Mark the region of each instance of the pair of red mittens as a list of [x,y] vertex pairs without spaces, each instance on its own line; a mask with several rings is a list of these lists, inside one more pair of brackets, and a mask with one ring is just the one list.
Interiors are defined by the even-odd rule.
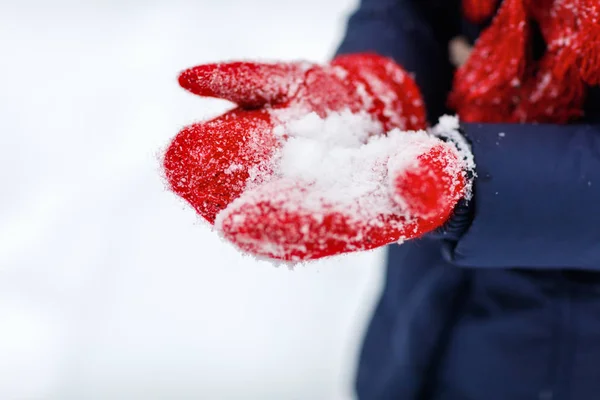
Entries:
[[215,119],[185,127],[172,141],[164,156],[164,169],[171,189],[188,202],[229,241],[242,250],[254,255],[288,261],[304,261],[348,252],[372,249],[394,242],[418,237],[442,225],[450,216],[455,205],[467,192],[466,161],[454,145],[426,132],[425,109],[417,86],[404,70],[390,59],[372,54],[356,54],[337,57],[327,66],[301,62],[268,64],[245,62],[203,65],[184,71],[178,79],[181,86],[197,95],[222,98],[238,104],[236,108]]

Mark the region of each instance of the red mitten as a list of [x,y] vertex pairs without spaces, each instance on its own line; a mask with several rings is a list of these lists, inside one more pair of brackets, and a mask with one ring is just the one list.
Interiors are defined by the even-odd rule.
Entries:
[[393,242],[419,236],[441,225],[450,215],[455,204],[466,193],[465,162],[454,146],[418,129],[426,128],[424,108],[417,85],[399,66],[389,59],[371,54],[340,56],[326,66],[303,63],[264,64],[244,62],[204,65],[184,71],[179,78],[180,85],[197,95],[223,98],[236,103],[238,107],[215,119],[185,127],[175,138],[167,150],[164,161],[166,176],[173,191],[186,200],[227,239],[243,250],[256,255],[291,261],[309,260],[346,252],[376,248]]

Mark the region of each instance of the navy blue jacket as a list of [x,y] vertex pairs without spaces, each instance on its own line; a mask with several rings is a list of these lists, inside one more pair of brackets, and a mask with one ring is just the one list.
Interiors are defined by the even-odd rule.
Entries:
[[[591,88],[586,105],[586,119],[581,123],[565,126],[537,124],[463,124],[463,128],[472,145],[478,172],[472,203],[459,205],[452,220],[444,228],[424,238],[389,248],[385,287],[366,334],[357,372],[356,389],[360,399],[441,400],[600,400],[600,95],[597,88]],[[474,41],[484,27],[471,25],[462,20],[458,0],[363,0],[348,22],[347,33],[337,53],[372,51],[391,57],[414,74],[425,98],[431,122],[443,113],[453,71],[447,51],[448,40],[459,33]]]

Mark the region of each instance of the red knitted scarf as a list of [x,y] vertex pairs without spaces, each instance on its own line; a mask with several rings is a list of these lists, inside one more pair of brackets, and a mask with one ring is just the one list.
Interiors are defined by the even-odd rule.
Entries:
[[[521,122],[566,123],[582,116],[587,85],[600,85],[600,0],[504,0],[490,25],[478,39],[467,62],[457,70],[449,102],[464,122]],[[464,13],[472,22],[481,22],[493,15],[498,0],[462,0]],[[537,24],[547,46],[542,58],[534,59],[531,36]]]

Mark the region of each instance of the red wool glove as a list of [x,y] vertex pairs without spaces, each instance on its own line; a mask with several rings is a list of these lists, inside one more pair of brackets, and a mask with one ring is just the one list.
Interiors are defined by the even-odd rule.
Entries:
[[424,107],[417,85],[399,66],[389,59],[371,54],[340,56],[325,66],[299,62],[268,64],[244,62],[203,65],[186,70],[179,77],[180,85],[195,94],[226,99],[238,104],[236,108],[215,119],[186,127],[174,138],[165,155],[164,168],[170,188],[189,203],[228,240],[244,251],[260,256],[290,261],[303,261],[342,253],[376,248],[393,242],[417,237],[443,224],[449,217],[456,203],[467,191],[466,162],[453,145],[421,130],[426,127]]

